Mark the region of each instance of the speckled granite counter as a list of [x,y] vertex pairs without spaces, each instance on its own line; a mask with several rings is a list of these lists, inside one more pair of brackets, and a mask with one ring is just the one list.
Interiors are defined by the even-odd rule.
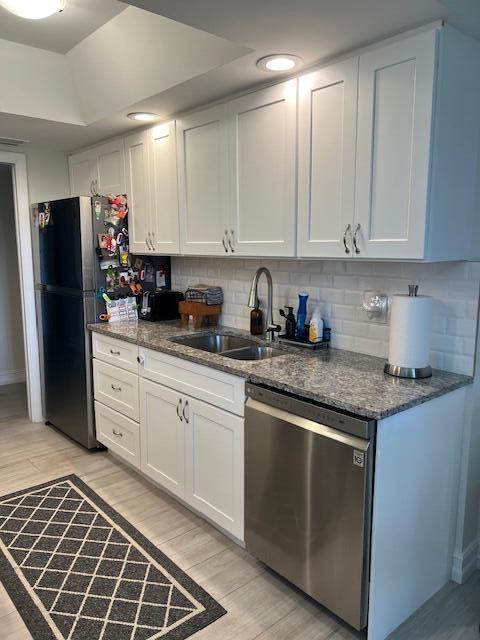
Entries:
[[[185,329],[177,322],[152,323],[139,321],[131,323],[107,323],[87,325],[90,330],[224,371],[244,378],[249,381],[286,391],[342,410],[373,419],[381,419],[412,407],[471,383],[471,377],[434,369],[433,377],[422,380],[404,380],[383,374],[384,359],[337,349],[313,352],[300,349],[276,345],[285,351],[285,355],[259,361],[239,361],[176,343],[169,339],[192,333],[210,333],[204,330]],[[246,332],[221,326],[216,332],[253,338]]]

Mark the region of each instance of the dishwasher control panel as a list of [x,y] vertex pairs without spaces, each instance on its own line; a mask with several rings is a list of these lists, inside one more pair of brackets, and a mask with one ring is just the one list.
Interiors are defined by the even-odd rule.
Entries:
[[319,405],[309,401],[259,385],[246,383],[246,396],[255,400],[324,425],[364,439],[370,439],[375,435],[376,421],[358,417]]

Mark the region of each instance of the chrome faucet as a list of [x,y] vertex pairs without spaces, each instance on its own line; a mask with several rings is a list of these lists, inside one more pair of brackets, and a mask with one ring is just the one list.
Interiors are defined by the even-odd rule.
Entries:
[[252,280],[248,303],[249,308],[255,308],[258,304],[258,280],[262,273],[266,275],[268,291],[267,298],[267,307],[266,330],[265,328],[267,342],[272,342],[275,338],[275,333],[280,331],[280,325],[274,323],[273,316],[273,284],[270,271],[264,267],[260,267],[255,273]]

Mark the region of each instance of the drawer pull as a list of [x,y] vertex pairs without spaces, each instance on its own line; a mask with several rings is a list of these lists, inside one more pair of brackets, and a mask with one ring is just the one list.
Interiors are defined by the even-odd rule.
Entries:
[[112,349],[110,349],[110,352],[111,354],[116,356],[120,356],[120,351],[115,351]]
[[113,431],[113,435],[117,437],[123,437],[123,433],[121,432],[117,432],[114,427]]
[[182,399],[180,398],[177,405],[177,416],[179,417],[180,421],[183,421],[182,413]]
[[186,410],[189,409],[189,405],[188,400],[186,400],[183,409],[183,418],[184,418],[186,423],[189,424],[189,410],[187,416]]
[[122,391],[122,388],[121,387],[117,387],[113,384],[111,384],[111,386],[112,390],[117,391]]
[[141,365],[143,365],[145,360],[144,356],[143,355],[139,355],[138,357],[137,355],[137,362]]

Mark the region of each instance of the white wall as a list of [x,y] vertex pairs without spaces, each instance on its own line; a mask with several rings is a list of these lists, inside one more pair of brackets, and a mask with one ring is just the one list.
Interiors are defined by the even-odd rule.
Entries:
[[27,162],[27,169],[29,188],[29,199],[30,203],[40,202],[46,200],[51,200],[65,198],[70,196],[69,176],[68,171],[67,155],[62,152],[33,148],[26,150]]
[[15,215],[11,167],[7,165],[0,165],[0,271],[3,283],[2,292],[2,301],[0,305],[0,384],[7,384],[22,381],[25,377],[25,371],[20,297],[17,248],[15,233]]
[[[214,283],[223,287],[225,299],[222,320],[225,325],[248,329],[250,309],[246,305],[253,272],[263,264],[271,270],[274,284],[274,304],[276,321],[281,322],[278,309],[287,304],[297,308],[299,290],[309,292],[310,311],[318,303],[324,318],[332,329],[332,346],[387,358],[388,350],[389,326],[369,321],[362,307],[362,291],[372,289],[390,294],[407,291],[408,283],[420,284],[420,292],[434,297],[434,309],[431,364],[435,367],[472,375],[474,367],[480,276],[480,263],[465,262],[426,264],[348,261],[262,260],[256,259],[174,257],[172,263],[172,286],[181,289],[200,282]],[[265,287],[263,278],[260,298]]]

